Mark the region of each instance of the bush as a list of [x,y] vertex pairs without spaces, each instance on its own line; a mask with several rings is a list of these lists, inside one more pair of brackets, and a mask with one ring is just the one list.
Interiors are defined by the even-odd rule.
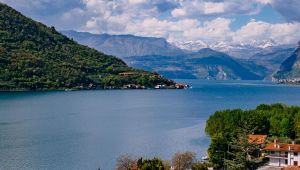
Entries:
[[172,166],[173,166],[175,170],[182,170],[191,169],[194,162],[195,162],[196,158],[196,154],[192,152],[179,152],[175,154],[172,159]]
[[135,163],[135,161],[131,155],[125,154],[127,155],[122,155],[117,159],[116,166],[116,170],[131,170],[132,166],[133,167]]
[[[158,158],[155,158],[151,159],[146,159],[138,162],[142,162],[140,166],[139,164],[139,170],[165,170],[163,163],[163,161]],[[142,159],[141,157],[140,161]]]
[[197,163],[193,163],[192,166],[192,170],[208,170],[208,167],[210,167],[208,163],[202,162],[195,162]]

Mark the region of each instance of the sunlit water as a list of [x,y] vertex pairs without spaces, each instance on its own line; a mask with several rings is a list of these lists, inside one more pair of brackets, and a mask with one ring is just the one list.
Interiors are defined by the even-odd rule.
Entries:
[[261,103],[270,103],[281,102],[289,104],[300,105],[300,87],[279,85],[266,82],[244,81],[215,81],[181,80],[190,84],[194,88],[187,90],[124,90],[90,91],[58,92],[26,92],[0,93],[0,169],[51,169],[64,170],[87,169],[95,170],[99,168],[106,170],[114,169],[116,159],[120,154],[128,153],[137,157],[142,156],[152,157],[157,156],[169,160],[176,151],[192,151],[197,153],[198,158],[206,155],[206,150],[209,144],[209,140],[204,132],[205,122],[209,116],[217,110],[231,108],[252,108]]

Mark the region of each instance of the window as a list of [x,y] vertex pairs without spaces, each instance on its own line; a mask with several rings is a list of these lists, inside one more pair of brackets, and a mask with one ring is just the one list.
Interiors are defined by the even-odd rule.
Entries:
[[287,165],[288,164],[288,160],[285,160],[285,164]]
[[294,152],[294,156],[298,156],[298,152]]
[[294,161],[294,166],[298,166],[298,161]]
[[288,152],[285,152],[285,157],[288,157]]

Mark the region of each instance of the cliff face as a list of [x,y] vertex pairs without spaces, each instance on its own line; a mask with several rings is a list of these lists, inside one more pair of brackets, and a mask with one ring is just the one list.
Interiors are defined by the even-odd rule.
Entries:
[[300,48],[298,47],[292,54],[292,55],[285,60],[281,65],[279,71],[278,70],[274,76],[274,78],[279,79],[296,79],[300,78]]

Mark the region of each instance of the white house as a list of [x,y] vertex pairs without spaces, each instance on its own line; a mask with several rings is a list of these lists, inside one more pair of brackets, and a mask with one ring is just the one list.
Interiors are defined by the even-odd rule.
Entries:
[[268,143],[264,149],[266,151],[266,155],[264,155],[270,159],[269,164],[271,166],[283,167],[292,166],[300,166],[300,145],[298,144],[287,144],[274,142],[274,143]]

